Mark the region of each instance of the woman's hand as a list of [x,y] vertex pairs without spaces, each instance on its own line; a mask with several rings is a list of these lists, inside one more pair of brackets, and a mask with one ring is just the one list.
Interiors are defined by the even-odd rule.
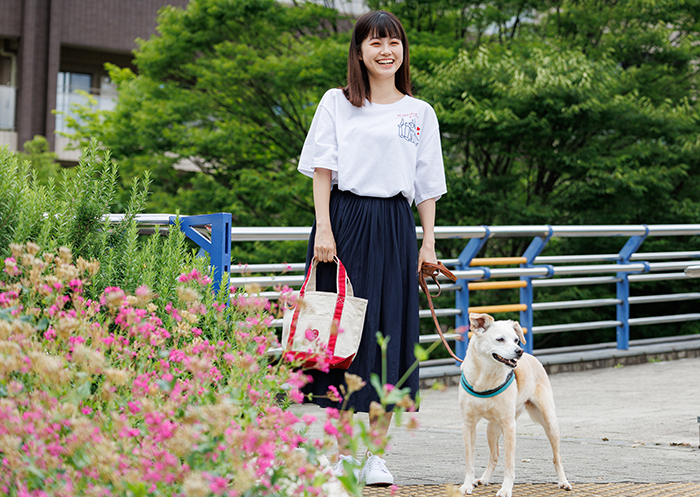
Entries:
[[424,243],[421,247],[418,256],[418,271],[420,272],[422,268],[423,262],[426,262],[436,264],[437,262],[436,252],[435,251],[434,246],[427,245]]
[[332,262],[334,257],[336,254],[336,246],[334,237],[330,226],[323,226],[317,225],[314,243],[314,255],[320,262]]

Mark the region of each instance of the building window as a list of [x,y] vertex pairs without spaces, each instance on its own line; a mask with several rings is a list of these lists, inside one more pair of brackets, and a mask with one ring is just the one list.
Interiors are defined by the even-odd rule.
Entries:
[[[5,55],[0,55],[0,130],[9,130],[11,131],[15,129],[15,114],[16,98],[15,75],[16,68],[14,56],[9,53]],[[2,40],[0,40],[0,51],[2,51]]]
[[93,74],[61,71],[58,75],[56,106],[56,132],[71,133],[73,131],[66,126],[66,117],[76,118],[79,124],[81,123],[74,111],[75,106],[82,106],[89,105],[92,99],[95,103],[93,108],[99,110],[112,110],[116,103],[116,92],[108,77],[97,81],[98,87],[93,87]]

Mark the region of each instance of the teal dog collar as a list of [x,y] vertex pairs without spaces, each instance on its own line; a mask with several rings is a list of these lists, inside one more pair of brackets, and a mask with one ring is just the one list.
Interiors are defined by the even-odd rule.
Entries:
[[475,391],[471,385],[470,386],[465,377],[463,372],[462,372],[460,381],[461,385],[466,392],[473,396],[480,398],[486,398],[493,397],[501,393],[507,389],[514,380],[514,372],[515,371],[511,370],[508,375],[504,383],[498,387],[494,389],[486,391],[481,392]]

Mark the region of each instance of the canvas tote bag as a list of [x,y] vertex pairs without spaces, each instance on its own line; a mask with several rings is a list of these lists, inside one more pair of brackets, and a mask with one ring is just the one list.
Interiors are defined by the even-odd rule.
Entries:
[[330,354],[330,368],[347,369],[356,355],[362,335],[367,304],[367,300],[354,296],[352,286],[343,264],[338,258],[334,257],[337,267],[337,293],[316,291],[316,273],[318,260],[314,258],[306,278],[298,294],[295,304],[284,308],[282,346],[287,351],[291,351],[296,359],[302,359],[304,367],[315,368],[320,352],[327,348]]

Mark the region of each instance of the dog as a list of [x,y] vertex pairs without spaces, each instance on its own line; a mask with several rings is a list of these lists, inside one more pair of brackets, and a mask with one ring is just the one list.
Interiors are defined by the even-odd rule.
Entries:
[[[466,471],[464,483],[460,488],[460,493],[470,495],[476,485],[488,485],[497,463],[499,455],[498,443],[502,433],[504,437],[505,467],[503,484],[496,497],[512,497],[514,478],[516,432],[516,420],[525,408],[532,419],[543,426],[552,448],[554,465],[558,478],[559,487],[568,490],[573,489],[565,475],[560,456],[560,438],[551,385],[543,366],[535,357],[524,352],[520,345],[525,343],[522,327],[515,321],[496,321],[490,315],[471,313],[469,317],[471,335],[465,359],[461,367],[462,374],[459,401],[463,422],[463,434],[466,457]],[[481,418],[488,419],[487,436],[490,454],[488,465],[482,476],[475,480],[474,463],[476,426]]]

